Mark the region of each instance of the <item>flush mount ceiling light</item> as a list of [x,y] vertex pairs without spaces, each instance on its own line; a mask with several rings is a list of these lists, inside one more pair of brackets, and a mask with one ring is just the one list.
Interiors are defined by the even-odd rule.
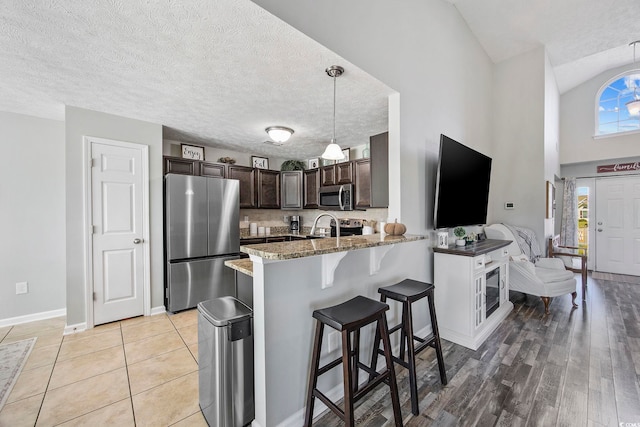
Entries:
[[286,142],[291,136],[295,132],[291,129],[286,127],[280,126],[270,126],[265,129],[270,138],[274,141],[280,143]]
[[324,152],[321,157],[324,159],[333,160],[341,160],[345,157],[340,147],[336,142],[336,133],[335,128],[336,118],[336,78],[342,75],[344,71],[343,67],[333,65],[325,70],[328,75],[333,78],[334,85],[333,104],[333,137],[330,143],[326,148]]
[[[634,82],[634,91],[633,99],[625,104],[627,108],[630,115],[633,116],[640,116],[640,98],[637,93],[637,87]],[[636,46],[640,41],[640,39],[629,44],[629,46],[633,46],[633,63],[635,66],[636,58]]]

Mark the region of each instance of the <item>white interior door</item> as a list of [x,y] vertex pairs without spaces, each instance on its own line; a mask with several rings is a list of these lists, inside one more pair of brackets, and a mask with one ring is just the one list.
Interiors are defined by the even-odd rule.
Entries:
[[604,272],[632,275],[640,275],[640,177],[631,177],[604,178],[596,180],[596,270]]
[[144,214],[149,210],[144,208],[144,179],[143,156],[147,155],[145,146],[115,141],[90,140],[91,158],[91,204],[93,231],[92,247],[93,271],[93,320],[95,325],[144,314],[145,259],[144,252],[145,245]]

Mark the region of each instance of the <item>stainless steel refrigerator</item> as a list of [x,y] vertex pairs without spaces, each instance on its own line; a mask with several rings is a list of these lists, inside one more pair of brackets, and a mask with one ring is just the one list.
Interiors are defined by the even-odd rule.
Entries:
[[199,302],[223,296],[236,296],[235,277],[234,270],[224,265],[224,260],[239,259],[239,181],[226,179],[172,174],[166,174],[165,179],[165,300],[168,311],[173,312],[195,307]]

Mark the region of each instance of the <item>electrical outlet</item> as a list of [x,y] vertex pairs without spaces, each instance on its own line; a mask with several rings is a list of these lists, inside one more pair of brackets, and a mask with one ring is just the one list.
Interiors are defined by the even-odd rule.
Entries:
[[340,345],[341,339],[341,334],[337,331],[331,331],[328,335],[328,342],[327,349],[328,353],[331,353],[339,349],[341,344]]
[[28,282],[20,282],[16,283],[16,294],[24,294],[28,293]]

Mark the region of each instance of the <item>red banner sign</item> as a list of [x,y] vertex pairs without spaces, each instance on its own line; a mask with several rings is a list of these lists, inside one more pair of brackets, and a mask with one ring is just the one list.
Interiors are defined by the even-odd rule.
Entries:
[[627,163],[608,165],[597,166],[597,173],[621,172],[632,171],[640,171],[640,162],[634,162],[632,163]]

